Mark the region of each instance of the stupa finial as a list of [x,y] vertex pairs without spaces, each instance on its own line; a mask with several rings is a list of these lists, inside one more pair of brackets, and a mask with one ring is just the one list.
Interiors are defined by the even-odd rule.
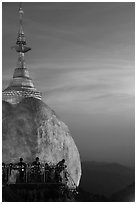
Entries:
[[23,29],[23,18],[24,12],[22,8],[22,3],[19,3],[19,29],[17,38],[16,45],[11,48],[15,48],[15,50],[19,53],[18,57],[18,61],[17,66],[19,68],[25,68],[25,66],[24,53],[29,52],[27,51],[31,50],[31,48],[26,46],[26,40]]
[[16,44],[18,45],[23,44],[21,45],[26,45],[26,41],[25,36],[23,30],[23,18],[24,12],[22,8],[22,3],[19,3],[19,28],[17,40]]

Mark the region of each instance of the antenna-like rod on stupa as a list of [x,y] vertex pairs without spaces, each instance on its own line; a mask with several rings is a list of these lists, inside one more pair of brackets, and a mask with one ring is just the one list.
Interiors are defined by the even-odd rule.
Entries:
[[[22,4],[20,1],[19,6],[19,30],[18,34],[19,36],[24,35],[23,28],[23,17],[24,13],[22,8]],[[25,45],[26,43],[24,38],[24,40]]]
[[17,67],[20,68],[25,68],[25,64],[24,53],[29,52],[27,51],[31,50],[31,48],[26,46],[26,40],[23,29],[23,18],[24,12],[22,8],[22,3],[19,3],[19,29],[17,38],[16,45],[11,48],[15,48],[15,49],[18,53],[18,58]]

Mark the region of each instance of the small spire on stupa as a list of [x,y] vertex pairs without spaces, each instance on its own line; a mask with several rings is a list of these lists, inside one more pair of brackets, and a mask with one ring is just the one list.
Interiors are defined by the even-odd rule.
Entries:
[[23,18],[24,12],[22,8],[22,4],[20,2],[19,7],[19,27],[16,44],[15,46],[12,46],[12,48],[16,48],[15,49],[18,54],[17,68],[14,70],[13,79],[9,85],[3,92],[3,100],[7,101],[11,103],[15,104],[19,102],[24,98],[28,97],[32,97],[37,98],[41,100],[41,94],[40,92],[36,90],[32,81],[29,76],[29,72],[25,64],[25,53],[31,50],[31,48],[26,46],[26,40],[25,35],[23,29]]
[[31,50],[31,48],[26,46],[26,40],[25,35],[23,29],[23,18],[24,12],[22,8],[22,4],[20,2],[19,7],[19,29],[17,38],[16,45],[11,48],[15,48],[16,52],[18,52],[18,62],[17,64],[18,68],[25,68],[25,63],[24,54],[30,50]]
[[19,6],[19,30],[18,34],[17,43],[15,44],[20,44],[21,43],[25,45],[26,45],[26,41],[23,30],[23,18],[24,12],[22,8],[22,4],[20,1]]

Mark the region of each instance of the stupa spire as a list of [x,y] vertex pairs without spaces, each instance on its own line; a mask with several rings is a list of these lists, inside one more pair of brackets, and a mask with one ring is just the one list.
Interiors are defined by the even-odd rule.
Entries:
[[13,79],[9,85],[3,92],[3,100],[7,101],[14,104],[20,102],[23,98],[30,97],[34,97],[40,99],[41,99],[41,94],[40,92],[36,90],[32,81],[29,76],[29,72],[25,64],[25,53],[32,49],[31,48],[26,46],[26,40],[25,35],[23,29],[23,18],[24,12],[22,8],[22,4],[20,2],[19,7],[19,28],[16,43],[16,45],[11,48],[15,48],[15,49],[18,54],[17,68],[14,70]]
[[18,58],[17,67],[20,68],[25,68],[25,63],[24,54],[30,50],[31,50],[31,48],[26,46],[26,40],[25,35],[23,29],[23,18],[24,12],[22,8],[22,4],[20,2],[19,7],[19,29],[17,38],[16,45],[12,47],[18,52]]
[[24,12],[22,8],[22,4],[20,1],[19,6],[19,35],[23,35],[24,34],[23,29],[23,18]]

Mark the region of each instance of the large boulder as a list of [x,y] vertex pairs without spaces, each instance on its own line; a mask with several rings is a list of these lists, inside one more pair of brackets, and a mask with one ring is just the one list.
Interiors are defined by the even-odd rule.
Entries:
[[81,175],[81,166],[79,153],[72,137],[66,125],[62,121],[58,119],[54,111],[49,108],[45,103],[38,99],[32,97],[23,99],[19,104],[13,105],[7,102],[3,101],[3,105],[2,108],[3,112],[2,117],[3,128],[2,143],[2,148],[3,152],[2,157],[3,162],[7,163],[14,162],[18,162],[20,157],[23,157],[25,162],[32,162],[37,155],[39,157],[41,162],[47,162],[52,164],[56,164],[64,158],[66,161],[68,171],[71,177],[78,187]]

